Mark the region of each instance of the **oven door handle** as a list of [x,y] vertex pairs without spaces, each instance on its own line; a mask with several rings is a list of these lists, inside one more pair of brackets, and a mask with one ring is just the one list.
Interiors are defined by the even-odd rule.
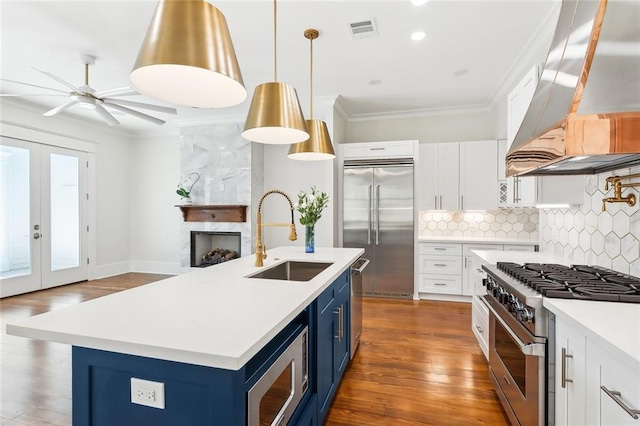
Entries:
[[521,340],[510,328],[506,323],[499,315],[490,303],[486,303],[486,304],[495,320],[499,322],[518,346],[522,353],[529,356],[544,357],[546,352],[544,343],[532,342],[526,343]]

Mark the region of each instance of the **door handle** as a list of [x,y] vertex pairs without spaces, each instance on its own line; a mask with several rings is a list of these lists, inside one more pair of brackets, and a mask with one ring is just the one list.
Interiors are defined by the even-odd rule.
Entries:
[[341,315],[342,307],[340,306],[334,312],[338,317],[338,323],[336,329],[337,335],[333,337],[335,337],[339,341],[337,342],[341,342]]
[[640,410],[632,408],[626,405],[621,399],[621,392],[608,389],[608,388],[603,385],[602,384],[601,389],[620,406],[623,410],[629,414],[632,418],[637,419],[639,418]]
[[462,195],[460,196],[461,208],[459,209],[464,210],[464,196]]
[[439,199],[440,203],[439,208],[441,210],[443,210],[442,201],[442,195],[440,195]]
[[376,185],[376,245],[379,245],[380,241],[379,235],[380,227],[380,211],[379,207],[380,201],[380,185]]
[[438,196],[436,195],[434,195],[434,209],[438,210]]
[[568,358],[573,358],[573,355],[571,355],[567,354],[566,348],[563,347],[561,353],[562,353],[561,368],[561,386],[562,388],[566,388],[566,383],[572,383],[573,381],[572,379],[568,379],[566,375],[567,361]]
[[36,232],[33,234],[33,238],[37,240],[38,238],[39,240],[42,236],[43,235],[37,232]]
[[373,196],[373,186],[369,184],[369,211],[368,222],[369,222],[368,226],[367,235],[368,245],[371,245],[371,232],[372,224]]

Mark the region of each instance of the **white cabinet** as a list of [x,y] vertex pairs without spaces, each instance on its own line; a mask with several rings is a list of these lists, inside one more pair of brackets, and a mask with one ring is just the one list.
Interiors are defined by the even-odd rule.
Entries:
[[633,416],[640,416],[640,369],[637,363],[629,362],[628,358],[620,358],[608,344],[583,331],[573,323],[556,317],[556,336],[555,395],[556,426],[568,425],[637,426],[640,421]]
[[419,149],[420,166],[418,171],[419,181],[419,205],[422,210],[459,210],[459,143],[438,143],[436,144],[420,144]]
[[460,143],[460,210],[494,210],[498,208],[498,183],[496,179],[497,157],[497,140],[484,140]]
[[560,321],[556,324],[555,376],[557,380],[556,385],[556,424],[561,425],[584,425],[586,412],[585,405],[585,397],[586,379],[585,375],[586,355],[586,337],[577,331],[566,322]]
[[343,159],[364,159],[387,158],[413,158],[415,146],[418,141],[408,140],[402,141],[378,142],[349,143],[341,145]]
[[496,209],[498,205],[497,192],[497,182],[495,176],[497,165],[497,141],[493,140],[479,141],[421,144],[419,148],[420,166],[418,173],[419,179],[419,205],[421,210],[487,210]]
[[502,165],[499,168],[499,179],[502,185],[506,185],[506,197],[500,199],[499,205],[504,207],[517,206],[530,206],[535,205],[537,196],[537,177],[506,177],[505,159],[508,148],[508,140],[498,140],[498,163]]

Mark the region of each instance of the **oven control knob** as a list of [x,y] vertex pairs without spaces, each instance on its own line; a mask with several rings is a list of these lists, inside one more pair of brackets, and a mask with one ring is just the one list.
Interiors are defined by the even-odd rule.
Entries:
[[517,311],[517,319],[522,322],[532,322],[533,320],[533,314],[528,308],[524,307]]

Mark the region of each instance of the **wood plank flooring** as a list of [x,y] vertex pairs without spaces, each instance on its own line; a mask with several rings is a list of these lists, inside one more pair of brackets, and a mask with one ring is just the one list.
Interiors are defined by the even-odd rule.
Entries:
[[[325,425],[330,426],[455,425],[468,424],[507,425],[489,379],[486,363],[470,330],[470,304],[421,301],[408,301],[367,298],[363,306],[364,330],[359,350],[347,370]],[[162,279],[167,276],[133,273],[89,282],[79,283],[0,300],[2,328],[0,359],[0,421],[6,426],[29,425],[71,425],[71,351],[68,345],[38,341],[7,335],[5,325],[8,320],[31,316]]]

